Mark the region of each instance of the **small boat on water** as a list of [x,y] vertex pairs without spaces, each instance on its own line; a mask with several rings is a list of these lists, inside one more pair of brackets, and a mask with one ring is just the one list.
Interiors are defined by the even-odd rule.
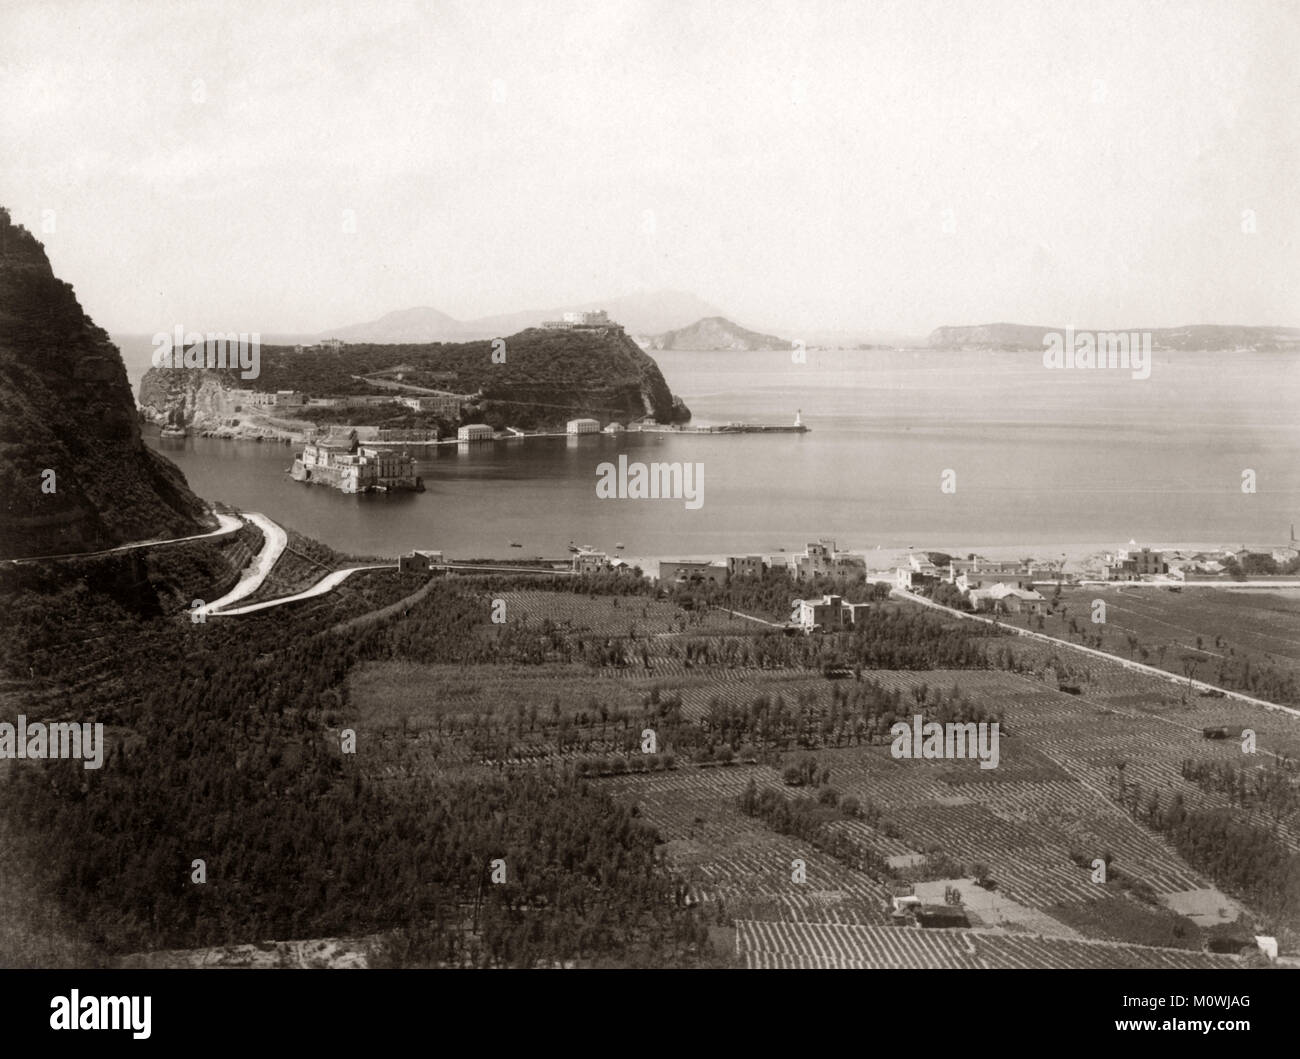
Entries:
[[513,548],[522,548],[522,544],[518,542],[514,541],[510,541],[509,546]]
[[160,433],[163,438],[183,438],[187,436],[187,432],[185,428],[173,425],[169,425],[162,428]]
[[621,550],[625,548],[625,544],[622,542],[618,542],[615,546],[617,550]]

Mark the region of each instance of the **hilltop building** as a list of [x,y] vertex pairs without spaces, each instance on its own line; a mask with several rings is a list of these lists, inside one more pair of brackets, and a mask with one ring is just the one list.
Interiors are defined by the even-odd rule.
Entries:
[[336,338],[329,338],[321,341],[315,344],[298,344],[294,346],[294,352],[300,354],[306,352],[321,351],[338,352],[345,348],[346,343]]
[[544,321],[541,326],[546,329],[555,330],[597,330],[614,329],[619,331],[623,330],[622,326],[610,320],[605,310],[565,312],[561,320]]

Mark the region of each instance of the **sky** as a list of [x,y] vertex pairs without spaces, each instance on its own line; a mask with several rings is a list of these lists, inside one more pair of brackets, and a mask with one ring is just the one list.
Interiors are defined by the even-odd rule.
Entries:
[[775,331],[842,328],[924,334],[938,325],[1001,321],[1098,328],[1224,323],[1300,326],[1300,79],[1295,76],[1300,10],[1297,2],[1104,3],[935,0],[820,2],[383,3],[0,3],[0,202],[43,241],[54,267],[98,324],[116,332],[198,329],[317,332],[418,305],[466,318],[668,288],[693,292],[746,326]]

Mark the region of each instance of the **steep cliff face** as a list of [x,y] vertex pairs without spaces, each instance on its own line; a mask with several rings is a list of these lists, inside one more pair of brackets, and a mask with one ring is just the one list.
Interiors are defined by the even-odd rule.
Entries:
[[[566,420],[585,416],[625,422],[648,418],[663,423],[688,421],[691,412],[670,390],[656,362],[622,331],[613,328],[588,331],[529,329],[507,337],[499,348],[493,341],[454,343],[348,345],[339,350],[320,349],[299,353],[287,347],[262,347],[258,378],[244,381],[235,370],[151,368],[141,382],[140,408],[154,422],[178,421],[196,430],[231,431],[232,422],[239,421],[235,434],[256,420],[259,433],[268,419],[250,417],[246,391],[294,390],[315,397],[393,393],[368,384],[362,376],[401,368],[405,381],[476,397],[469,414],[495,424],[538,430],[562,425]],[[365,422],[366,411],[358,409],[356,422]]]
[[190,492],[179,469],[143,444],[121,356],[104,331],[93,324],[80,307],[71,286],[55,278],[42,246],[27,230],[12,223],[7,210],[0,210],[0,557],[84,551],[140,539],[198,533],[209,526],[205,504]]
[[218,371],[202,369],[184,370],[151,368],[141,381],[139,400],[140,413],[146,419],[161,426],[175,422],[199,432],[212,431],[230,423],[240,409],[237,385]]

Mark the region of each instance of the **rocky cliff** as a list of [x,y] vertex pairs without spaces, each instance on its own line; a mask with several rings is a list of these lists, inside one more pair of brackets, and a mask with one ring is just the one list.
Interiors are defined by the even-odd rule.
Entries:
[[206,505],[190,492],[179,469],[144,445],[121,356],[104,331],[86,317],[70,285],[55,278],[41,243],[0,209],[0,433],[0,558],[92,550],[135,540],[197,533],[216,524],[206,516]]

